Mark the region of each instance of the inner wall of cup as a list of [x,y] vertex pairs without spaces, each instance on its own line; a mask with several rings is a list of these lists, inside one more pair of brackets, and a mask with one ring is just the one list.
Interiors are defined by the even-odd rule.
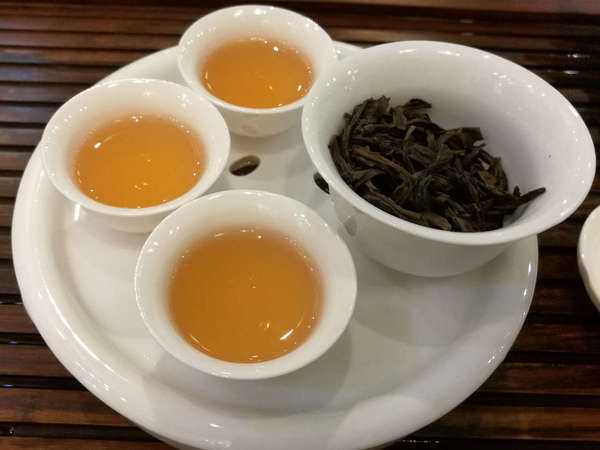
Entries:
[[[229,15],[221,20],[215,19],[215,24],[207,23],[205,28],[199,32],[193,41],[186,49],[188,56],[185,64],[187,71],[196,75],[195,82],[204,88],[199,76],[199,70],[204,60],[217,48],[225,43],[251,37],[260,37],[277,40],[298,49],[310,63],[313,70],[314,80],[318,75],[331,60],[333,52],[330,41],[322,30],[316,30],[312,27],[305,27],[291,21],[287,22],[276,17],[264,16],[260,20],[253,16],[244,16],[233,19]],[[231,25],[231,20],[235,20],[235,24]]]
[[[578,189],[569,182],[569,174],[578,171],[564,149],[577,147],[577,139],[565,132],[555,114],[556,106],[548,99],[550,93],[534,86],[529,74],[520,79],[506,75],[507,68],[490,66],[484,67],[485,61],[481,58],[468,59],[455,57],[440,61],[441,56],[436,53],[432,55],[407,54],[401,55],[389,55],[386,72],[380,69],[381,59],[373,59],[372,63],[363,62],[359,65],[349,64],[321,83],[329,82],[331,86],[320,93],[318,103],[311,111],[315,116],[313,125],[317,131],[318,146],[331,172],[342,182],[329,154],[328,143],[333,135],[339,133],[343,124],[343,113],[351,111],[354,106],[370,97],[389,96],[393,105],[403,103],[417,96],[432,103],[431,118],[445,128],[475,126],[481,128],[486,142],[486,148],[492,155],[501,157],[511,188],[518,184],[523,193],[539,187],[546,187],[547,192],[526,206],[514,218],[513,225],[541,213],[556,214],[561,199],[570,197],[569,191]],[[577,125],[572,117],[562,117],[574,129]],[[471,67],[465,72],[465,63]]]
[[[331,258],[331,250],[319,232],[320,227],[307,222],[299,221],[290,210],[289,213],[261,207],[259,199],[248,199],[249,205],[245,206],[243,202],[229,203],[227,199],[215,199],[219,204],[204,205],[203,210],[183,221],[176,218],[177,212],[161,225],[162,230],[161,236],[156,238],[158,245],[151,254],[150,264],[146,269],[146,277],[151,276],[154,280],[152,288],[156,296],[154,305],[149,305],[155,315],[166,318],[161,327],[162,332],[172,336],[178,333],[171,321],[168,300],[168,292],[171,276],[181,254],[198,240],[216,231],[237,226],[258,226],[281,233],[292,238],[310,255],[320,272],[323,289],[323,302],[321,314],[315,330],[308,338],[312,339],[319,332],[321,325],[330,319],[339,308],[331,300],[336,294],[336,269],[335,258]],[[254,207],[255,201],[259,205]]]
[[[159,95],[149,90],[147,95],[142,95],[142,87],[135,89],[115,89],[114,96],[101,89],[92,96],[82,99],[69,106],[70,111],[74,111],[66,122],[61,120],[60,126],[66,128],[50,137],[48,143],[53,147],[51,151],[62,152],[62,161],[56,167],[57,171],[63,171],[58,177],[66,177],[74,184],[72,173],[75,154],[85,136],[95,128],[109,122],[114,119],[137,113],[171,116],[190,127],[203,144],[205,161],[205,173],[214,169],[215,162],[214,151],[216,144],[214,134],[210,123],[202,123],[202,111],[183,107],[176,92],[169,95]],[[200,116],[200,120],[191,119]]]

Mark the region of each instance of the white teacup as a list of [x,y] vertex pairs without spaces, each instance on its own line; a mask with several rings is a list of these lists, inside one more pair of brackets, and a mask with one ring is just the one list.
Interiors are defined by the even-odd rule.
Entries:
[[[44,167],[49,178],[56,188],[68,199],[79,204],[91,215],[115,229],[132,232],[149,232],[171,211],[206,192],[218,178],[224,169],[228,159],[230,148],[230,138],[225,122],[215,107],[203,97],[186,87],[166,81],[143,79],[130,79],[106,82],[95,86],[80,93],[61,106],[48,123],[40,143]],[[170,115],[190,127],[204,144],[205,170],[195,185],[182,195],[168,202],[159,205],[141,208],[123,208],[103,204],[85,195],[74,182],[72,175],[74,152],[83,136],[99,124],[130,113],[153,113],[157,115]]]
[[216,97],[206,90],[198,75],[199,64],[218,46],[237,39],[258,36],[283,42],[301,51],[310,61],[315,81],[328,66],[336,61],[336,52],[331,38],[318,24],[306,17],[288,10],[271,6],[248,5],[225,8],[204,16],[192,24],[184,33],[179,43],[178,56],[179,69],[183,77],[190,87],[208,98],[219,110],[225,119],[232,133],[254,137],[267,136],[282,132],[299,122],[305,96],[285,106],[270,108],[255,108],[241,107],[224,101]]
[[[205,196],[180,208],[165,219],[149,236],[140,253],[135,273],[135,291],[137,304],[143,320],[152,335],[161,346],[174,357],[194,368],[216,376],[238,379],[252,379],[267,378],[285,374],[304,366],[317,358],[335,343],[346,327],[352,315],[357,291],[356,273],[351,254],[344,242],[317,213],[304,204],[284,196],[262,191],[240,190],[231,190]],[[310,256],[319,269],[324,292],[321,312],[312,332],[305,341],[292,351],[280,357],[268,361],[253,363],[234,363],[216,359],[194,348],[179,334],[170,317],[167,294],[173,268],[183,251],[203,236],[221,228],[229,228],[236,225],[266,227],[280,232],[299,244]]]

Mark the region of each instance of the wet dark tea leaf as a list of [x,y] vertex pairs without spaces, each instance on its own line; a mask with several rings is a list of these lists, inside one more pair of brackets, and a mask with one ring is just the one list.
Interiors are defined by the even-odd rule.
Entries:
[[333,137],[329,146],[332,158],[341,176],[350,187],[367,201],[390,214],[421,225],[445,230],[467,232],[492,230],[502,227],[505,216],[511,214],[519,207],[545,192],[545,188],[539,188],[522,195],[517,186],[511,193],[500,159],[489,154],[485,149],[484,136],[479,128],[467,127],[447,130],[432,122],[426,111],[431,108],[431,104],[421,99],[413,99],[403,105],[390,107],[390,99],[382,96],[378,99],[369,99],[353,108],[352,112],[345,115],[345,124],[339,135]]

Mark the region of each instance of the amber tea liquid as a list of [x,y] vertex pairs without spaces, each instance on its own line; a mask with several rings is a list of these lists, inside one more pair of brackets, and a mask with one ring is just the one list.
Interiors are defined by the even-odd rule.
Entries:
[[202,142],[186,125],[169,117],[144,114],[132,114],[102,123],[83,138],[75,152],[73,166],[73,179],[81,191],[89,197],[99,202],[116,207],[135,208],[154,206],[177,198],[193,187],[204,172],[204,152]]
[[307,253],[287,237],[273,230],[238,227],[221,230],[201,238],[184,252],[174,268],[168,290],[168,298],[171,317],[180,334],[195,348],[215,358],[235,363],[252,363],[274,359],[292,351],[304,342],[313,330],[321,310],[322,288],[319,270]]
[[282,106],[298,100],[308,92],[313,81],[312,69],[309,61],[296,49],[279,41],[256,37],[237,40],[227,43],[215,49],[205,60],[200,62],[198,69],[199,76],[205,88],[216,97],[234,105],[253,108],[269,108]]

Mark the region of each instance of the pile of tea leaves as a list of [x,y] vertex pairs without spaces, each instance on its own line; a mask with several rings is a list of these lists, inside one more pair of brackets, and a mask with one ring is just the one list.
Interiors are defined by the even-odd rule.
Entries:
[[432,106],[428,102],[415,98],[403,105],[390,107],[390,98],[381,97],[377,99],[369,99],[354,107],[352,114],[345,114],[345,124],[340,134],[332,138],[329,147],[334,162],[343,180],[360,196],[377,207],[395,216],[421,225],[445,230],[466,232],[494,230],[502,227],[505,216],[511,214],[519,207],[545,192],[544,187],[522,194],[517,186],[511,193],[500,159],[489,154],[484,148],[485,144],[480,128],[460,128],[447,130],[432,122],[426,111]]

